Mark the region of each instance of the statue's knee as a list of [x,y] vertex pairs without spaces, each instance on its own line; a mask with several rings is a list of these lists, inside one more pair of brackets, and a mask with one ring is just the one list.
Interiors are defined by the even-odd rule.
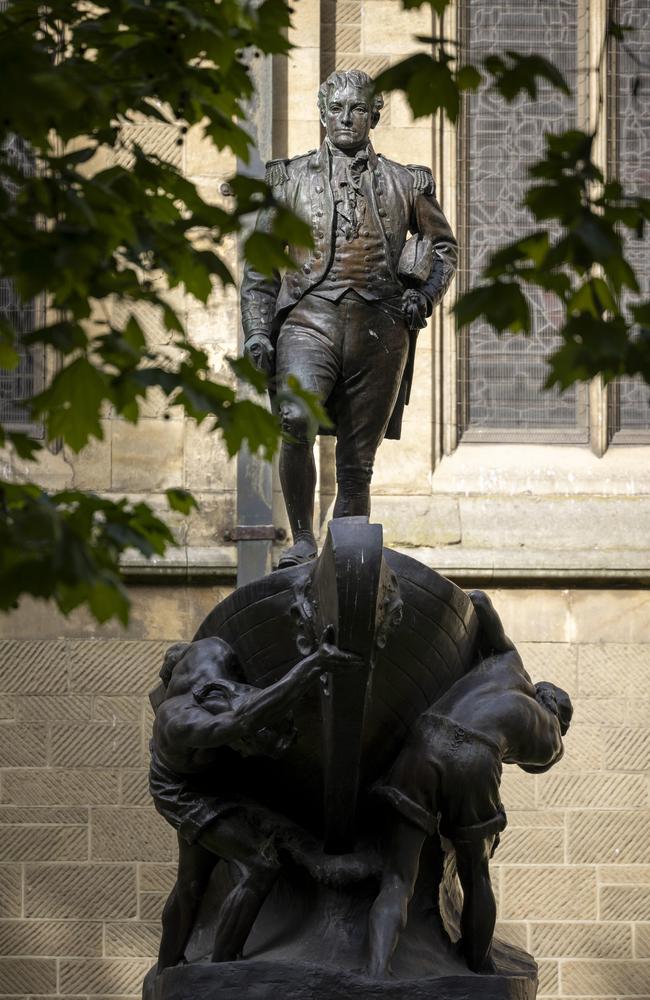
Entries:
[[310,423],[306,413],[297,406],[292,404],[286,404],[281,407],[280,414],[282,431],[300,444],[310,444],[312,437]]

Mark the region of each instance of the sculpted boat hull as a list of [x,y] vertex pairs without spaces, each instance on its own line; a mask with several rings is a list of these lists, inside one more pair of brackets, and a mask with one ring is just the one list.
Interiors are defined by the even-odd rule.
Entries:
[[[370,689],[365,712],[361,758],[360,795],[377,779],[395,758],[414,720],[475,663],[478,622],[468,595],[444,577],[406,555],[384,548],[381,574],[388,587],[397,585],[401,609],[375,650]],[[248,683],[265,687],[287,672],[307,651],[322,623],[310,617],[315,593],[315,562],[275,572],[239,589],[215,607],[200,626],[194,639],[217,636],[228,642],[236,652]],[[324,822],[324,747],[321,697],[316,689],[293,711],[299,738],[281,760],[241,761],[241,788],[322,834]],[[378,631],[385,625],[379,614]],[[393,607],[382,610],[390,616]]]

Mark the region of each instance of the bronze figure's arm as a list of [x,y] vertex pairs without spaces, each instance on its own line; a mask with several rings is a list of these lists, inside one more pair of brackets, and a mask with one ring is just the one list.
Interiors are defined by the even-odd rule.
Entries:
[[414,195],[412,215],[409,224],[410,231],[431,242],[431,264],[428,276],[417,288],[427,300],[427,315],[430,315],[433,309],[443,298],[455,274],[457,266],[458,248],[457,242],[436,198],[435,185],[431,171],[425,167],[408,165],[414,180]]
[[540,682],[534,686],[535,692],[535,700],[531,702],[531,717],[527,730],[527,738],[524,747],[515,762],[527,773],[544,773],[557,763],[562,757],[564,753],[563,737],[568,730],[573,712],[573,707],[567,693],[547,682]]
[[208,683],[200,692],[188,691],[166,700],[160,707],[157,717],[157,727],[168,744],[195,749],[216,749],[222,746],[235,744],[250,735],[281,720],[321,673],[346,671],[362,663],[359,657],[342,651],[332,643],[333,630],[330,626],[324,630],[318,649],[303,659],[274,684],[262,689],[235,684],[225,680]]
[[[274,349],[271,339],[271,335],[277,299],[281,284],[281,274],[276,270],[270,276],[261,273],[246,261],[240,291],[242,324],[244,332],[245,351],[255,365],[268,374],[272,374],[274,369]],[[282,191],[288,177],[285,161],[279,160],[267,163],[265,181],[271,186],[276,197],[281,197]],[[272,230],[273,208],[263,208],[258,214],[255,230],[261,233],[268,233]]]

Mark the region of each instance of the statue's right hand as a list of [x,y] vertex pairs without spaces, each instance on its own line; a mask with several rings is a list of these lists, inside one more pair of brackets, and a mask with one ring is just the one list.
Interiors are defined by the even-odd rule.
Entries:
[[275,350],[270,339],[266,334],[259,333],[251,336],[245,343],[245,353],[250,359],[256,368],[264,372],[268,375],[273,375]]
[[335,643],[335,633],[333,625],[329,625],[323,630],[318,649],[318,658],[320,670],[336,674],[360,668],[363,664],[363,658],[353,653],[341,650]]

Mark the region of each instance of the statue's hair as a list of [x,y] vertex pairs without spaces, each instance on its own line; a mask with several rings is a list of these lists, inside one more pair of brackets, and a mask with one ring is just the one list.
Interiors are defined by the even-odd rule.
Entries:
[[163,664],[159,672],[159,675],[165,687],[169,684],[175,666],[190,648],[191,643],[176,643],[167,649],[164,656]]
[[321,115],[325,113],[330,90],[335,89],[343,89],[347,86],[353,86],[359,89],[369,91],[372,99],[372,113],[374,125],[379,119],[379,115],[384,105],[383,95],[374,92],[374,81],[365,71],[352,69],[350,70],[333,72],[321,85],[318,92],[318,104]]

